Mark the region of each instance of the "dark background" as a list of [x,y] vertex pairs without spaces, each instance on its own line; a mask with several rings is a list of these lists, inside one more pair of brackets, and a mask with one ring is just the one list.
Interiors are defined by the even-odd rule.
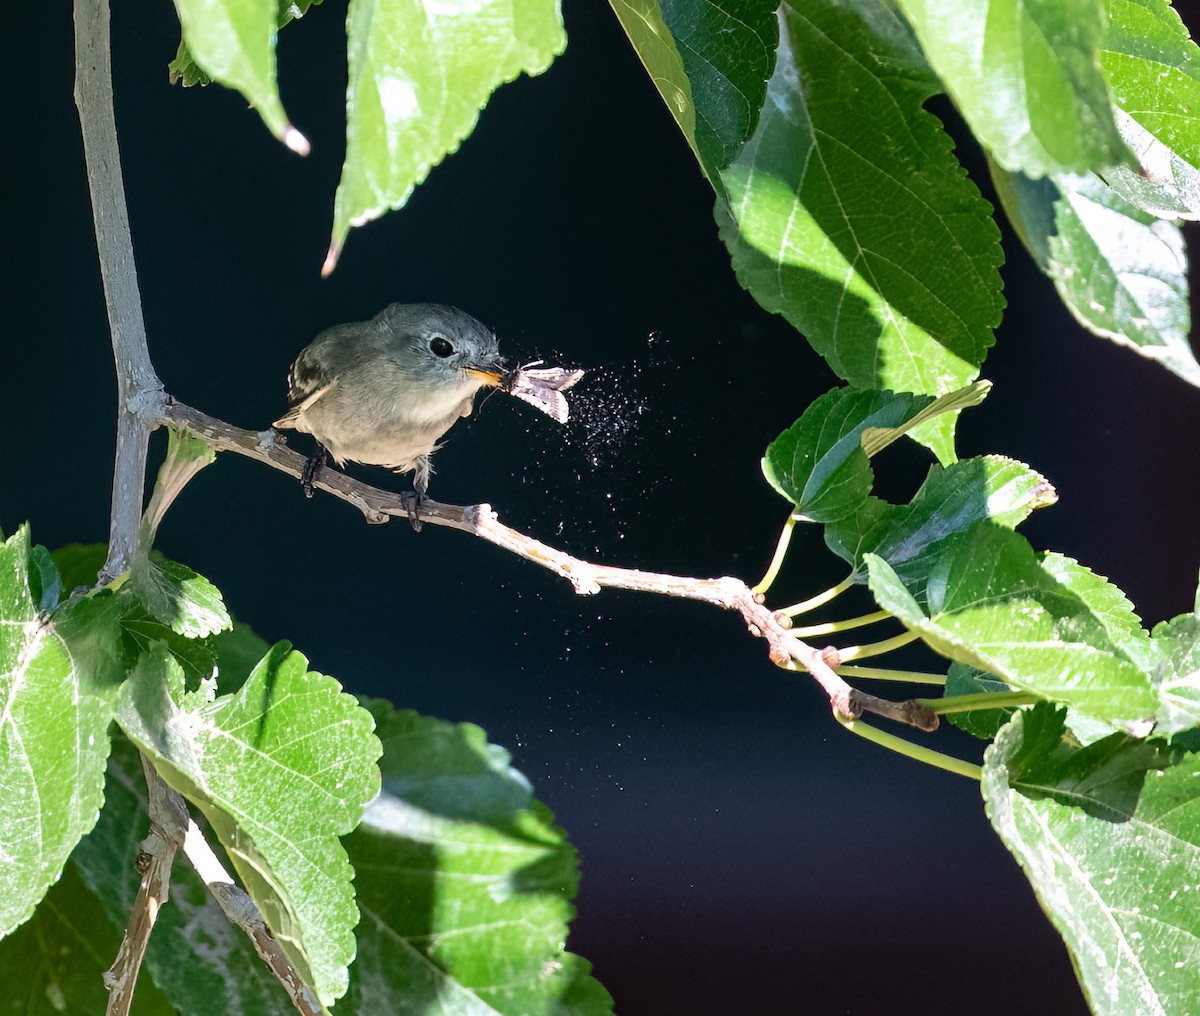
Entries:
[[[915,764],[843,733],[810,681],[775,670],[736,619],[707,607],[607,591],[586,600],[546,573],[457,532],[366,526],[355,510],[326,496],[306,503],[295,481],[227,455],[192,483],[163,525],[160,548],[214,580],[234,612],[269,640],[287,638],[350,688],[445,718],[476,722],[507,748],[579,846],[584,877],[569,947],[590,959],[624,1015],[680,1013],[1085,1013],[1067,956],[1016,865],[986,823],[975,783]],[[510,355],[556,354],[593,370],[580,394],[595,423],[564,431],[514,400],[494,397],[439,453],[433,494],[444,501],[491,501],[506,522],[587,558],[684,574],[760,576],[787,510],[758,473],[764,445],[837,380],[795,333],[738,289],[711,218],[712,194],[606,5],[567,0],[568,51],[544,76],[500,89],[460,152],[436,170],[403,211],[352,233],[333,279],[319,280],[343,144],[343,4],[330,0],[281,34],[281,90],[291,117],[315,145],[308,160],[285,151],[232,91],[169,89],[165,75],[179,32],[167,0],[114,0],[116,105],[151,353],[168,389],[180,399],[240,425],[263,429],[284,407],[284,373],[294,353],[326,325],[369,317],[390,301],[451,301],[493,325]],[[28,518],[38,543],[105,540],[115,401],[110,349],[73,105],[70,6],[60,2],[9,11],[5,278],[0,525],[6,533]],[[1030,462],[1055,482],[1062,502],[1024,527],[1034,545],[1068,552],[1120,584],[1150,623],[1191,609],[1200,554],[1196,510],[1200,393],[1139,357],[1082,333],[1010,236],[1006,318],[983,372],[997,387],[961,424],[961,453],[1002,452]],[[777,602],[809,594],[842,577],[816,532],[798,535]],[[883,492],[902,497],[916,487],[928,462],[918,448],[893,448],[884,467]],[[980,744],[951,730],[932,739],[944,749],[977,758]],[[852,594],[829,616],[846,616],[867,605]],[[979,153],[960,131],[962,155],[978,171]],[[364,468],[362,478],[398,488],[401,480]],[[934,666],[915,649],[896,665]]]

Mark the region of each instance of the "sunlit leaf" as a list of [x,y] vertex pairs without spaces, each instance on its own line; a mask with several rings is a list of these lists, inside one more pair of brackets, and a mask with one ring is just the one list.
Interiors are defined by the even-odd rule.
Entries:
[[1200,218],[1200,53],[1177,14],[1165,0],[1107,0],[1108,24],[1099,56],[1112,95],[1119,132],[1140,163],[1140,167],[1117,166],[1102,173],[1108,183],[1124,198],[1143,209],[1165,218]]
[[412,1012],[452,1012],[466,1016],[608,1016],[613,1000],[590,975],[588,963],[563,949],[578,877],[575,853],[545,808],[533,799],[527,780],[510,767],[508,753],[488,743],[482,730],[469,724],[453,725],[373,703],[383,747],[383,792],[368,808],[361,825],[347,839],[362,916],[350,988],[337,1011],[365,1016],[403,1007]]
[[1105,33],[1104,0],[966,0],[952,5],[931,0],[900,0],[900,6],[914,27],[926,55],[975,134],[1002,167],[1037,178],[1052,173],[1098,170],[1131,159],[1117,131],[1099,61],[1099,49]]
[[1164,1016],[1189,1016],[1200,1010],[1200,762],[1194,755],[1166,769],[1171,757],[1157,744],[1133,741],[1118,734],[1080,750],[1063,744],[1063,715],[1045,705],[1033,710],[1020,712],[1001,730],[985,756],[983,792],[991,823],[1022,866],[1047,914],[1063,937],[1092,1011],[1102,1016],[1154,1013]]
[[1022,463],[1000,456],[985,456],[957,462],[946,468],[934,467],[908,505],[894,505],[873,496],[857,505],[856,509],[827,526],[825,536],[828,547],[852,565],[857,581],[866,578],[865,554],[873,554],[885,560],[909,588],[924,582],[939,556],[938,543],[984,519],[1013,529],[1037,508],[1054,502],[1054,490],[1045,478]]
[[[1131,731],[1146,733],[1157,703],[1149,677],[1123,647],[1124,637],[1114,638],[1107,628],[1111,622],[1107,604],[1096,607],[1042,568],[1030,545],[1016,533],[984,521],[948,539],[924,582],[910,591],[883,558],[866,555],[870,587],[877,601],[942,655],[996,675],[1012,687],[1076,707],[1081,713]],[[1093,589],[1088,599],[1098,598]]]
[[123,692],[117,719],[127,734],[152,761],[164,780],[203,810],[272,931],[308,983],[326,1005],[345,992],[357,920],[350,864],[337,837],[351,831],[377,788],[379,743],[372,733],[373,720],[332,678],[308,671],[306,659],[283,642],[272,649],[237,693],[208,700],[211,685],[188,693],[178,663],[163,649],[143,658]]
[[543,72],[567,44],[557,0],[474,0],[466,4],[447,4],[438,0],[351,0],[347,18],[348,72],[346,157],[336,195],[331,243],[323,273],[332,271],[349,230],[405,204],[417,184],[473,130],[479,113],[494,90],[523,72],[532,75]]
[[[144,981],[151,980],[170,999],[173,1011],[192,1016],[288,1016],[295,1013],[289,997],[254,950],[245,934],[229,922],[190,865],[182,861],[173,865],[170,903],[159,911],[134,1002],[143,995]],[[94,829],[77,847],[67,871],[77,870],[106,913],[117,941],[127,921],[138,886],[135,865],[141,842],[149,830],[145,783],[138,751],[121,735],[114,736],[105,787],[105,806]],[[101,1012],[103,1001],[99,1008],[75,1011]]]
[[873,475],[862,445],[862,433],[868,428],[896,427],[913,417],[932,400],[910,394],[843,388],[832,390],[811,403],[799,420],[770,444],[761,463],[765,478],[780,494],[794,503],[797,513],[812,521],[831,521],[854,509],[869,495]]
[[[854,386],[939,395],[961,387],[976,377],[1002,310],[999,236],[988,206],[956,160],[942,125],[922,106],[940,87],[905,25],[883,4],[821,1],[780,7],[780,45],[757,130],[722,176],[730,204],[718,202],[717,218],[739,280],[766,309],[782,314],[803,333],[836,372]],[[945,462],[954,461],[952,415],[927,423],[918,435]]]
[[[271,133],[297,151],[307,152],[307,142],[289,123],[279,96],[276,79],[275,41],[278,15],[276,0],[174,0],[182,28],[183,42],[192,61],[209,78],[240,92],[258,112]],[[186,66],[181,62],[172,67],[172,75],[185,78],[185,83],[204,83],[201,77],[188,74]]]
[[1153,635],[1155,645],[1161,650],[1163,659],[1155,675],[1155,685],[1161,701],[1156,732],[1167,735],[1176,734],[1200,725],[1200,617],[1193,613],[1180,616],[1156,626]]
[[714,187],[720,189],[719,172],[726,167],[753,132],[765,99],[766,83],[771,74],[778,37],[775,0],[661,0],[609,0],[634,47]]
[[28,528],[24,527],[0,546],[0,787],[0,865],[4,874],[4,890],[0,895],[0,937],[28,918],[45,892],[58,878],[70,851],[95,822],[103,797],[103,773],[109,746],[107,730],[114,708],[118,684],[123,675],[113,594],[103,592],[49,616],[40,612],[29,583],[30,548]]

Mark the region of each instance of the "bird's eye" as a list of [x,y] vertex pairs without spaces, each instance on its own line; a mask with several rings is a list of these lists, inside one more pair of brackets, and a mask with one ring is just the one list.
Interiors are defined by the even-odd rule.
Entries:
[[446,358],[453,354],[454,348],[450,342],[442,336],[432,338],[429,344],[430,350],[437,356],[441,358]]

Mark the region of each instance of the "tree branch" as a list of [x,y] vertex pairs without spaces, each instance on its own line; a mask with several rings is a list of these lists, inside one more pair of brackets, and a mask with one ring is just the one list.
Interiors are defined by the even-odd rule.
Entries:
[[267,926],[260,912],[248,894],[238,886],[226,870],[194,821],[189,821],[182,845],[185,854],[229,921],[246,933],[257,952],[288,993],[296,1010],[305,1016],[324,1016],[325,1011],[317,997],[305,983]]
[[148,439],[160,416],[164,398],[162,385],[153,368],[148,350],[122,180],[113,106],[108,0],[76,0],[74,16],[76,67],[74,95],[80,121],[96,239],[115,360],[118,394],[118,418],[108,558],[99,578],[103,583],[127,571],[132,566],[144,494]]
[[140,845],[137,866],[142,877],[123,939],[116,958],[104,977],[104,983],[110,994],[105,1016],[126,1016],[130,1010],[137,979],[148,942],[160,909],[168,901],[171,869],[177,848],[183,844],[189,818],[184,800],[164,783],[147,759],[143,755],[142,763],[149,794],[150,832]]
[[[652,593],[695,600],[740,613],[752,635],[766,639],[771,660],[782,668],[807,670],[827,693],[834,711],[851,720],[868,711],[924,730],[936,730],[939,721],[933,711],[915,701],[893,702],[855,690],[833,670],[841,664],[836,648],[815,649],[789,633],[790,618],[763,605],[762,598],[740,579],[729,577],[703,579],[608,566],[584,561],[502,524],[489,505],[457,506],[426,499],[421,502],[421,521],[466,532],[503,548],[568,580],[578,594],[591,595],[606,587]],[[163,419],[207,441],[214,449],[241,454],[299,479],[307,459],[286,447],[275,430],[256,432],[240,429],[188,406],[168,400]],[[370,523],[383,523],[394,517],[408,517],[411,507],[411,497],[373,487],[326,467],[313,485],[357,507]]]

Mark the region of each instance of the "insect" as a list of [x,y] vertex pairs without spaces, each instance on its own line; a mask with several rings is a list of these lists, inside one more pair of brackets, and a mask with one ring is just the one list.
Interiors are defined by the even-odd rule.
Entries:
[[583,377],[584,371],[579,369],[571,370],[560,367],[532,369],[545,361],[537,360],[516,368],[502,377],[499,384],[500,389],[534,406],[560,424],[565,424],[569,417],[569,407],[563,392],[569,389]]

